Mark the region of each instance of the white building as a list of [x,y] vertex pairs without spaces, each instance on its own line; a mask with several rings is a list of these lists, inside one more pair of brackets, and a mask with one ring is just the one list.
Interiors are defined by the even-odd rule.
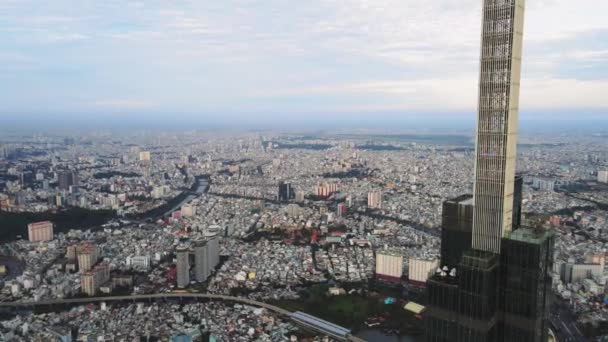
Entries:
[[150,257],[148,256],[129,256],[126,261],[127,265],[132,267],[133,268],[147,270],[150,268]]
[[39,222],[28,224],[28,238],[30,242],[34,242],[47,241],[53,240],[54,234],[53,230],[54,226],[52,222],[48,221]]
[[603,183],[608,183],[608,170],[603,170],[605,171],[598,171],[598,182]]
[[435,258],[427,259],[409,258],[409,272],[408,279],[412,282],[420,284],[425,284],[431,274],[439,267],[439,260]]
[[191,217],[195,215],[196,213],[196,207],[190,204],[188,204],[181,207],[181,216],[184,217]]
[[378,191],[374,191],[376,192],[372,192],[368,193],[368,207],[374,209],[381,209],[382,207],[382,193]]
[[150,161],[151,159],[151,153],[148,151],[143,151],[139,152],[139,160],[142,161]]
[[376,253],[376,276],[380,279],[388,281],[399,282],[403,274],[403,255],[398,252],[394,251],[386,250],[381,250]]

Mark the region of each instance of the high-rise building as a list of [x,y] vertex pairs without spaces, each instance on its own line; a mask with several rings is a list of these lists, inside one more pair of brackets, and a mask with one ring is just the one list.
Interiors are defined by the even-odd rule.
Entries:
[[196,281],[201,282],[205,282],[220,262],[219,253],[219,239],[215,238],[207,240],[198,240],[193,243],[194,255],[194,273]]
[[426,283],[428,279],[435,271],[439,266],[439,260],[435,258],[410,258],[408,262],[408,279],[411,284],[415,285],[422,286]]
[[190,282],[190,274],[189,251],[187,247],[183,246],[179,246],[176,250],[177,260],[176,270],[177,276],[177,288],[183,288],[187,287]]
[[220,250],[219,239],[216,237],[208,240],[207,243],[209,246],[209,258],[210,270],[213,271],[218,265],[220,261]]
[[295,198],[295,192],[293,188],[290,183],[279,182],[278,187],[278,192],[277,197],[278,201],[282,202],[286,202],[290,200]]
[[290,204],[286,206],[286,211],[290,218],[291,217],[297,217],[300,215],[301,211],[301,207],[297,204]]
[[89,242],[86,242],[76,246],[76,251],[78,266],[80,272],[86,272],[92,269],[99,259],[101,254],[99,247],[96,246]]
[[608,171],[598,171],[598,177],[597,181],[601,183],[608,183]]
[[376,191],[368,193],[368,207],[372,209],[381,209],[382,207],[382,193],[378,191]]
[[143,151],[139,152],[139,160],[143,162],[147,162],[151,160],[151,155],[150,151]]
[[73,186],[78,184],[78,176],[76,172],[70,171],[63,171],[58,173],[58,185],[61,190],[69,190],[70,186]]
[[401,278],[403,274],[403,265],[404,259],[402,254],[397,251],[385,250],[381,250],[376,252],[376,277],[381,280],[391,282],[400,282]]
[[339,203],[337,206],[337,214],[340,218],[341,217],[345,216],[347,212],[347,208],[345,203]]
[[315,189],[315,193],[317,197],[325,198],[330,197],[330,196],[338,191],[338,184],[334,183],[321,183],[317,185]]
[[110,273],[109,266],[105,264],[99,264],[91,270],[86,272],[81,275],[81,286],[82,292],[90,296],[94,296],[100,286],[106,283],[110,280]]
[[548,341],[548,320],[549,298],[551,287],[550,271],[553,266],[553,248],[555,237],[552,231],[538,231],[522,228],[508,233],[502,241],[500,283],[500,307],[502,318],[502,322],[500,334],[503,341]]
[[54,226],[52,222],[48,221],[39,222],[28,224],[28,241],[33,242],[48,241],[53,240],[54,235],[53,232],[53,228]]
[[209,261],[209,246],[205,240],[194,241],[194,272],[195,278],[197,282],[204,282],[208,278],[210,274]]
[[[472,246],[473,216],[474,203],[472,195],[461,195],[461,196],[448,200],[443,203],[442,217],[441,246],[441,265],[451,267],[457,266],[464,251],[469,250]],[[513,216],[512,221],[514,230],[521,225],[522,192],[523,190],[523,177],[517,175],[514,182],[515,186],[513,200]]]
[[464,196],[444,203],[441,266],[427,282],[426,340],[434,342],[460,341],[485,342],[497,341],[543,342],[548,340],[547,312],[554,239],[552,232],[546,230],[521,228],[522,179],[515,176],[515,168],[524,5],[524,0],[484,0],[482,34],[474,196]]
[[181,216],[184,217],[192,217],[192,216],[196,215],[196,208],[194,205],[190,204],[186,204],[181,207]]
[[305,193],[302,191],[297,191],[296,194],[295,200],[300,203],[305,201]]
[[463,252],[471,248],[473,211],[473,195],[463,195],[453,199],[443,202],[442,219],[441,242],[441,266],[455,267],[460,261]]
[[496,253],[500,251],[501,238],[512,229],[512,219],[517,137],[523,30],[525,0],[483,0],[483,24],[482,29],[478,115],[474,198],[473,239],[473,248]]

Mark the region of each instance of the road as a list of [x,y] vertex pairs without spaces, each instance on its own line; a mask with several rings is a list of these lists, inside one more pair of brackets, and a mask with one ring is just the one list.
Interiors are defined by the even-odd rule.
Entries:
[[[141,301],[145,301],[173,299],[201,299],[227,301],[263,308],[278,314],[286,318],[291,319],[292,315],[290,311],[262,302],[252,300],[245,298],[212,294],[194,293],[163,293],[161,294],[135,295],[79,298],[62,299],[22,302],[0,302],[0,308],[23,309],[33,309],[39,307],[49,307],[62,305],[99,303],[104,302],[113,302],[130,301],[134,302]],[[355,336],[349,335],[348,340],[355,342],[366,342]],[[319,329],[318,333],[323,333]]]
[[549,319],[553,330],[557,338],[558,342],[586,342],[590,339],[585,338],[576,325],[575,320],[571,313],[566,308],[556,305],[555,305],[550,313]]

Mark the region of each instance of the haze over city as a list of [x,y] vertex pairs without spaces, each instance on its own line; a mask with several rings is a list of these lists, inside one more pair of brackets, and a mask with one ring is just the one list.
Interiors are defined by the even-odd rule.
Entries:
[[[106,126],[121,126],[124,121],[145,126],[179,125],[182,119],[204,129],[206,125],[262,128],[267,125],[295,127],[321,121],[356,126],[378,117],[388,123],[432,120],[434,115],[444,118],[472,122],[475,117],[478,75],[480,1],[408,1],[388,0],[324,1],[318,0],[295,3],[280,1],[224,1],[220,3],[188,1],[112,1],[96,2],[7,0],[0,3],[0,120],[9,126],[17,123],[86,126],[87,120]],[[555,117],[599,122],[606,118],[608,83],[608,25],[604,13],[608,11],[608,3],[597,0],[544,0],[528,2],[526,14],[521,102],[522,122],[533,121],[537,117]]]

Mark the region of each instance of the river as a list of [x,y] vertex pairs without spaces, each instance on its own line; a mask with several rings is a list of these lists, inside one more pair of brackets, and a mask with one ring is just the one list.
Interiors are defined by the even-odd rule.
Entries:
[[209,187],[209,179],[200,177],[197,180],[197,186],[193,194],[189,195],[181,201],[173,206],[163,213],[162,217],[172,215],[170,214],[183,206],[183,205],[188,203],[199,196],[208,191]]

